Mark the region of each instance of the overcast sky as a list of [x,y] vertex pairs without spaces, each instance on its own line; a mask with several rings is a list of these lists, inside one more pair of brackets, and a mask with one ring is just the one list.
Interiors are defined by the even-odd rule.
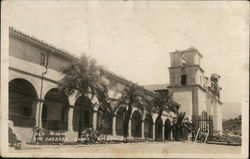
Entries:
[[13,26],[17,29],[31,35],[78,55],[84,52],[95,57],[99,64],[103,65],[108,69],[133,81],[141,85],[165,83],[169,83],[169,76],[168,67],[170,66],[169,55],[171,51],[186,49],[192,46],[198,49],[203,54],[202,67],[208,77],[213,71],[221,75],[222,97],[223,101],[230,101],[241,102],[241,95],[245,92],[241,91],[247,86],[245,78],[248,73],[248,64],[249,56],[248,54],[249,22],[248,2],[182,2],[166,2],[162,1],[154,2],[139,1],[135,2],[128,1],[122,2],[116,2],[112,1],[104,2],[96,1],[92,2],[82,1],[51,1],[43,2],[15,1],[8,3],[8,21],[6,21],[9,26]]

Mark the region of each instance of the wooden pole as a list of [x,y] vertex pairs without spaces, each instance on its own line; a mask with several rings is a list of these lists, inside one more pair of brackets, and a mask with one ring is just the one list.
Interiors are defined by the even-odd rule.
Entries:
[[200,131],[200,128],[198,128],[198,130],[196,134],[194,142],[196,142],[198,136]]
[[208,131],[206,135],[206,137],[204,141],[204,143],[206,143],[209,133],[209,128]]

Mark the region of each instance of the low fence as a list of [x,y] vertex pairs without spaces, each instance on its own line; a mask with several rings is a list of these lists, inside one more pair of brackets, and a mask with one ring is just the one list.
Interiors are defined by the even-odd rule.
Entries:
[[213,121],[213,116],[207,114],[207,112],[202,112],[202,114],[198,116],[192,116],[192,122],[194,130],[192,134],[192,140],[196,141],[205,142],[209,141],[214,142],[218,142],[232,144],[236,144],[240,145],[242,141],[241,136],[228,134],[223,134],[222,132],[214,130]]
[[198,140],[202,141],[207,140],[212,140],[213,138],[213,133],[214,129],[213,124],[213,116],[207,114],[207,112],[202,112],[202,114],[198,116],[193,115],[192,118],[192,122],[194,130],[192,134],[192,139],[195,140],[195,139]]

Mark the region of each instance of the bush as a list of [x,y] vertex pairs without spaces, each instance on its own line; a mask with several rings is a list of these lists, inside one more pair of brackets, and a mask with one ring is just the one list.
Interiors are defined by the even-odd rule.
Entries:
[[82,137],[78,138],[77,143],[90,144],[96,143],[98,140],[99,132],[94,130],[92,129],[94,128],[89,128],[85,129],[83,132],[82,130],[81,136]]

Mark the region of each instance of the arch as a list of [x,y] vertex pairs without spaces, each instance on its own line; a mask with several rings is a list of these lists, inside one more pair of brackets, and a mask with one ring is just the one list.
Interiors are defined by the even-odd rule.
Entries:
[[98,120],[103,120],[98,123],[101,123],[101,125],[97,125],[100,127],[100,133],[106,135],[112,134],[112,113],[111,113],[108,111],[100,112],[99,110],[98,115]]
[[116,118],[116,134],[119,135],[123,135],[124,133],[124,123],[123,123],[125,118],[126,110],[126,108],[124,107],[119,107],[118,111],[117,109]]
[[155,127],[155,139],[158,140],[162,140],[162,134],[163,122],[161,118],[161,117],[158,116],[156,120]]
[[35,116],[37,101],[37,97],[38,99],[37,93],[34,87],[30,82],[25,79],[19,78],[18,78],[11,80],[9,83],[9,120],[13,121],[14,125],[14,126],[21,127],[34,127],[35,125]]
[[144,134],[145,138],[153,138],[153,119],[151,114],[149,113],[147,113],[145,117],[144,124]]
[[141,137],[142,133],[141,135],[141,128],[142,122],[141,113],[137,110],[136,109],[132,115],[131,131],[131,135],[134,137]]
[[142,114],[141,110],[135,107],[132,107],[132,112],[130,117],[131,119],[133,114],[136,110],[137,111],[141,114]]
[[45,95],[43,104],[42,115],[42,124],[43,128],[50,130],[67,130],[68,122],[68,114],[69,102],[67,97],[64,93],[60,92],[59,91],[57,88],[51,88]]
[[39,80],[35,77],[28,75],[22,74],[24,73],[17,72],[13,70],[10,69],[9,72],[9,82],[10,82],[16,79],[21,79],[27,81],[33,86],[37,93],[37,97],[39,98],[39,94],[41,85],[41,80]]
[[165,130],[164,135],[166,140],[171,140],[171,135],[170,137],[171,133],[171,121],[168,119],[166,119],[165,124]]
[[81,97],[78,97],[75,103],[73,114],[73,130],[76,131],[83,131],[87,128],[89,128],[93,127],[93,110],[94,112],[91,101],[88,97],[83,96],[79,96]]

